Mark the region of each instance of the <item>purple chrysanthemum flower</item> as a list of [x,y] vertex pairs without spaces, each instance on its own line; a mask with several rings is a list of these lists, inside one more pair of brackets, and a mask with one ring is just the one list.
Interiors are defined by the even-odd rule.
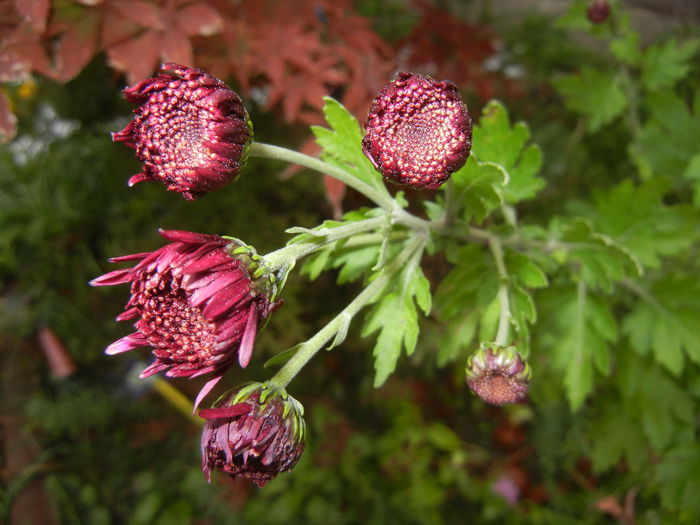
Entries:
[[275,278],[252,248],[230,238],[172,230],[160,230],[161,235],[172,242],[155,251],[114,258],[110,262],[139,261],[134,267],[113,271],[93,280],[90,284],[97,286],[131,283],[131,297],[118,321],[138,319],[134,324],[136,331],[107,346],[106,353],[111,355],[121,353],[138,347],[151,346],[156,360],[140,374],[144,378],[165,370],[168,377],[195,377],[211,373],[215,376],[198,396],[197,403],[208,393],[224,372],[236,359],[243,368],[249,363],[257,331],[265,320],[282,302],[275,300],[276,292]]
[[429,77],[400,72],[396,79],[387,85],[376,97],[370,109],[365,126],[366,134],[362,142],[363,152],[383,176],[397,183],[416,188],[435,189],[442,185],[452,173],[464,165],[470,153],[472,128],[470,116],[455,85],[448,81],[437,81]]
[[229,474],[232,478],[246,477],[261,487],[280,473],[291,470],[296,464],[304,450],[305,425],[302,406],[282,388],[268,383],[253,383],[239,390],[226,394],[212,409],[200,410],[199,415],[206,420],[201,438],[202,468],[209,481],[212,470],[217,469]]
[[252,139],[252,124],[239,96],[218,79],[201,70],[165,62],[158,74],[124,90],[128,101],[138,105],[134,112],[137,116],[122,130],[112,134],[113,140],[122,142],[135,149],[137,158],[144,164],[143,171],[131,177],[129,181],[130,186],[146,180],[160,181],[166,185],[168,190],[180,192],[186,200],[193,200],[207,192],[221,188],[237,178],[246,159],[248,148]]
[[469,357],[466,368],[466,376],[468,385],[476,395],[486,402],[497,405],[517,402],[523,400],[526,396],[531,375],[530,367],[513,346],[505,348],[494,343],[492,344],[482,344],[481,348]]

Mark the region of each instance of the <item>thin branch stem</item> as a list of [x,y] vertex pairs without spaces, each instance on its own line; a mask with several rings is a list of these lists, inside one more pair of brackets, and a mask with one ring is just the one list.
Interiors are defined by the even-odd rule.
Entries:
[[369,284],[366,288],[333,319],[311,338],[300,345],[293,357],[270,379],[271,382],[285,388],[289,383],[314,355],[335,335],[341,333],[347,329],[354,316],[382,290],[394,275],[402,269],[407,262],[419,251],[423,249],[427,241],[426,236],[420,234],[415,237],[381,274]]
[[395,205],[394,200],[385,188],[379,189],[371,186],[360,180],[345,170],[341,168],[314,157],[282,147],[257,142],[253,142],[249,151],[250,157],[256,157],[284,161],[292,164],[296,164],[330,176],[340,181],[361,193],[381,207],[389,211],[394,209]]
[[350,223],[334,228],[329,228],[322,232],[316,231],[317,237],[317,242],[304,242],[294,243],[269,253],[263,257],[266,264],[273,272],[283,267],[292,265],[298,259],[312,253],[327,244],[339,240],[382,227],[386,222],[386,217],[381,216]]
[[493,255],[497,270],[500,280],[498,292],[498,296],[500,308],[499,321],[495,343],[501,346],[507,346],[509,338],[510,324],[512,317],[510,306],[509,289],[508,291],[510,278],[505,264],[501,242],[498,238],[492,237],[489,242],[489,246]]

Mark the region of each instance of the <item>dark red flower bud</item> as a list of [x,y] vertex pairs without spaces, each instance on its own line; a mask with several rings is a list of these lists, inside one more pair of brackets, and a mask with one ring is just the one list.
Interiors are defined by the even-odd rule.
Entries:
[[303,406],[282,388],[268,382],[263,384],[253,383],[239,390],[227,394],[215,404],[214,408],[200,411],[199,415],[206,420],[201,439],[202,467],[209,481],[212,470],[217,469],[229,474],[232,478],[246,477],[261,487],[282,472],[291,470],[297,463],[304,449],[305,427],[303,416]]
[[529,366],[513,346],[505,348],[499,345],[493,344],[482,344],[481,348],[471,355],[467,361],[466,372],[467,383],[472,391],[483,400],[491,404],[500,405],[511,403],[523,400],[527,394],[531,372]]
[[139,106],[134,111],[136,117],[122,130],[112,134],[113,140],[122,142],[135,149],[137,158],[144,164],[143,171],[131,177],[129,181],[130,186],[146,180],[160,181],[166,185],[168,190],[180,192],[186,200],[193,200],[207,192],[221,188],[237,178],[246,159],[252,136],[252,124],[239,96],[218,79],[196,68],[190,68],[173,63],[165,63],[157,75],[124,90],[127,100]]
[[156,251],[114,258],[110,262],[140,260],[134,267],[113,271],[93,280],[90,284],[97,286],[131,283],[131,297],[118,321],[138,318],[135,324],[136,331],[107,346],[106,353],[111,355],[121,353],[138,347],[151,346],[156,360],[141,373],[142,379],[165,369],[168,377],[196,377],[213,372],[215,377],[201,392],[197,402],[210,390],[229,366],[237,359],[243,368],[250,360],[256,333],[264,321],[281,302],[276,300],[277,289],[274,276],[253,249],[236,240],[217,236],[170,230],[159,233],[171,242]]
[[599,24],[604,22],[609,17],[611,9],[609,3],[604,0],[596,0],[590,4],[587,10],[587,16],[590,21],[595,24]]
[[365,126],[366,134],[362,142],[363,152],[384,177],[394,182],[416,188],[434,189],[442,185],[452,173],[464,165],[470,153],[472,129],[470,116],[455,85],[448,81],[439,82],[429,77],[400,72],[396,79],[387,85],[376,97],[370,109]]

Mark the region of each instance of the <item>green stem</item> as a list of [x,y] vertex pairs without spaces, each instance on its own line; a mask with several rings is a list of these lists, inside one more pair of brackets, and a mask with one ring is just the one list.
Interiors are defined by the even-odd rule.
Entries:
[[356,190],[386,210],[391,210],[395,207],[394,200],[385,189],[381,190],[371,186],[358,179],[344,169],[308,155],[282,147],[257,142],[253,142],[250,147],[249,156],[284,161],[292,164],[296,164],[328,175],[340,181]]
[[501,346],[507,346],[509,337],[510,325],[512,314],[510,309],[509,290],[508,292],[509,276],[504,261],[503,252],[500,240],[494,236],[489,242],[489,246],[492,252],[500,279],[498,294],[500,309],[499,322],[495,342]]
[[317,250],[321,247],[329,243],[382,227],[386,222],[386,217],[380,216],[351,223],[334,228],[329,228],[322,232],[315,230],[316,234],[323,233],[323,235],[318,235],[317,242],[304,242],[294,243],[269,253],[263,257],[266,264],[273,272],[283,267],[292,265],[297,260]]
[[427,231],[430,227],[430,223],[411,214],[400,208],[394,199],[383,186],[380,188],[374,187],[360,180],[344,169],[311,156],[282,147],[256,142],[252,142],[249,152],[249,156],[283,161],[305,167],[330,176],[340,181],[358,191],[390,213],[393,221],[418,231]]
[[270,382],[285,388],[289,383],[314,355],[336,334],[343,334],[348,327],[354,316],[378,294],[395,274],[400,271],[411,257],[425,246],[427,239],[424,235],[417,235],[392,262],[379,277],[374,280],[350,303],[334,318],[310,339],[300,345],[298,349],[291,359],[271,378]]

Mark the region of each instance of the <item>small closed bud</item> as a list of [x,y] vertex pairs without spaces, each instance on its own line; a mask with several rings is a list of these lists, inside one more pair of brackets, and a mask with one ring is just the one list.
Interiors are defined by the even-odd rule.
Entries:
[[122,130],[112,134],[113,140],[122,142],[135,149],[137,158],[143,163],[143,171],[131,177],[129,186],[147,180],[163,182],[169,190],[179,192],[186,200],[193,200],[210,191],[218,189],[235,180],[245,162],[252,137],[252,124],[239,96],[223,82],[201,70],[167,62],[158,74],[124,90],[127,100],[137,105],[135,118]]
[[437,81],[429,77],[407,73],[399,73],[396,79],[385,87],[374,100],[365,123],[366,134],[362,142],[363,152],[384,177],[396,183],[419,189],[435,189],[442,185],[452,173],[464,165],[470,153],[472,132],[470,116],[455,85],[448,81]]
[[267,382],[250,384],[238,390],[227,393],[211,409],[201,410],[198,414],[206,420],[201,438],[202,468],[209,480],[214,469],[227,473],[233,478],[240,477],[248,478],[261,487],[282,472],[291,470],[297,463],[304,449],[305,427],[303,416],[303,406],[282,388]]
[[494,405],[500,405],[517,402],[524,399],[528,390],[531,371],[527,363],[513,346],[503,347],[494,343],[488,344],[482,343],[481,348],[472,354],[468,359],[466,369],[466,376],[467,384],[474,393],[483,400]]
[[590,4],[587,10],[587,17],[589,21],[595,24],[599,24],[604,22],[609,17],[611,9],[609,3],[605,0],[596,0]]

